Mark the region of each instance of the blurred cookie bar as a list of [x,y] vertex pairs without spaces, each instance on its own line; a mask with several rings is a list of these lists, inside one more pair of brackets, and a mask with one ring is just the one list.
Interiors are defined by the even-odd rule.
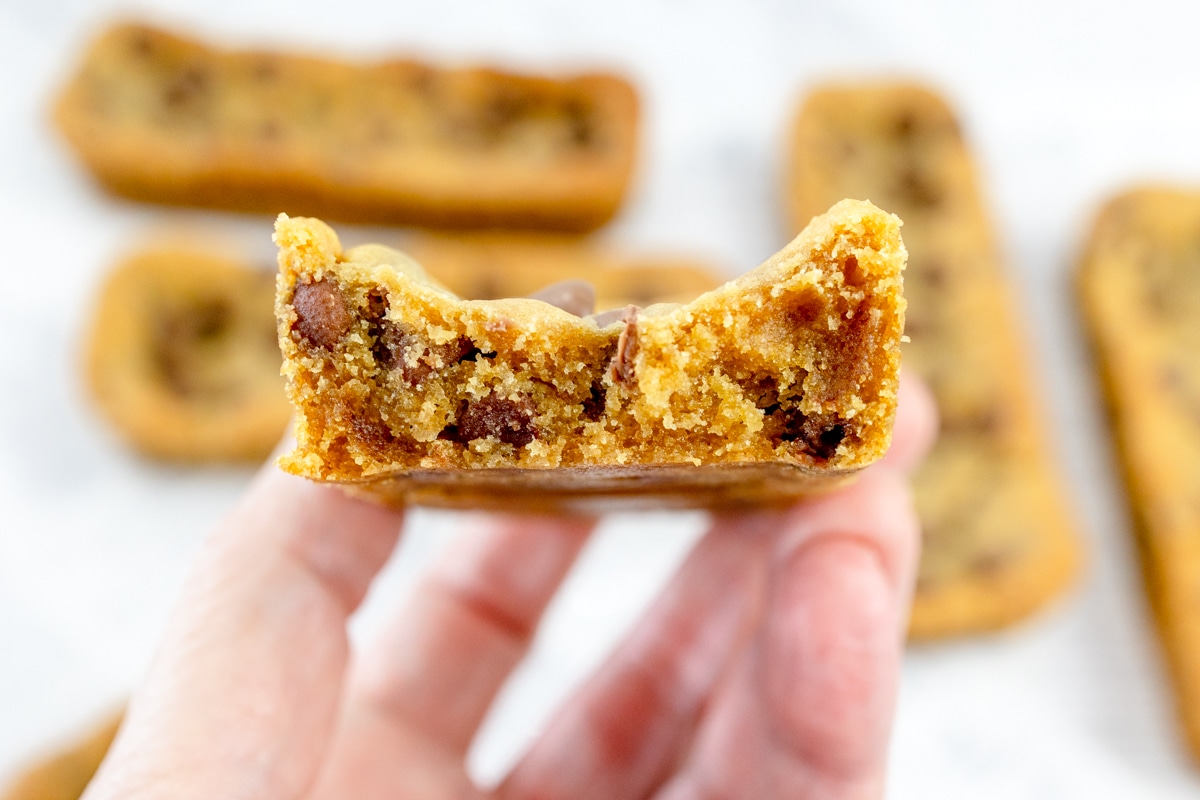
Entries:
[[274,274],[250,268],[235,260],[196,250],[157,248],[135,253],[116,267],[102,286],[86,337],[87,383],[98,410],[130,444],[147,455],[189,462],[259,460],[268,455],[284,433],[291,412],[283,388],[272,313]]
[[1200,757],[1200,441],[1200,191],[1146,187],[1128,192],[1110,201],[1099,214],[1086,246],[1078,277],[1081,305],[1104,381],[1115,438],[1141,547],[1145,578],[1177,692],[1181,714],[1192,752]]
[[516,509],[590,510],[624,506],[722,506],[783,501],[840,484],[885,453],[891,437],[904,310],[900,279],[905,257],[897,219],[866,203],[846,201],[812,222],[790,245],[759,268],[684,305],[631,306],[611,318],[581,317],[533,299],[465,301],[429,282],[417,264],[397,251],[371,244],[343,252],[334,232],[318,220],[280,217],[276,229],[281,272],[275,311],[296,418],[297,449],[280,459],[284,470],[316,480],[344,483],[389,502]]
[[870,198],[900,215],[910,258],[905,288],[910,303],[906,332],[912,341],[903,347],[905,366],[924,377],[939,402],[942,430],[937,444],[915,477],[916,499],[924,530],[924,545],[910,629],[915,639],[995,629],[1026,617],[1062,592],[1078,569],[1080,544],[1063,485],[1054,467],[1046,424],[1036,402],[1019,313],[1003,269],[982,200],[973,163],[953,113],[942,99],[921,86],[898,84],[828,85],[811,93],[800,108],[790,135],[787,198],[790,223],[796,230],[838,197]]
[[547,285],[571,278],[589,281],[595,290],[596,308],[603,310],[633,305],[642,307],[662,302],[686,302],[722,284],[724,280],[708,265],[680,259],[631,256],[563,236],[494,233],[413,236],[404,242],[402,249],[437,280],[462,298],[483,300],[527,296]]
[[455,227],[503,226],[578,231],[599,227],[615,213],[630,180],[636,150],[638,102],[631,84],[612,74],[591,74],[559,79],[477,68],[449,69],[403,60],[359,64],[277,52],[221,50],[198,41],[139,24],[119,24],[104,32],[87,50],[78,69],[57,100],[57,125],[94,175],[112,191],[141,200],[255,211],[318,214],[341,220]]
[[58,752],[51,754],[19,775],[0,795],[0,800],[79,800],[104,758],[120,726],[122,715],[117,715]]

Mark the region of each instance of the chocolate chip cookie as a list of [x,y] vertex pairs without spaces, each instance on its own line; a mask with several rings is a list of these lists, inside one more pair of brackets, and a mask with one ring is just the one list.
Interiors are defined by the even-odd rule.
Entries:
[[1081,305],[1105,384],[1113,431],[1140,542],[1146,582],[1177,693],[1179,708],[1192,752],[1200,758],[1200,350],[1200,191],[1160,187],[1131,190],[1111,200],[1100,212],[1089,237],[1078,275]]
[[163,247],[147,249],[128,258],[114,269],[101,289],[86,337],[87,382],[98,410],[130,444],[147,455],[179,461],[203,462],[260,460],[269,454],[284,432],[291,411],[284,393],[273,321],[273,274],[212,253]]
[[277,213],[284,209],[349,221],[416,224],[452,227],[504,226],[579,231],[603,225],[617,210],[631,177],[637,141],[638,101],[633,87],[618,75],[595,73],[562,78],[520,74],[488,68],[449,69],[409,60],[356,63],[280,52],[227,50],[141,24],[119,24],[105,31],[87,50],[78,69],[57,100],[57,125],[94,175],[112,191],[140,200]]
[[515,509],[588,510],[626,506],[713,506],[781,502],[840,484],[887,451],[893,422],[904,306],[901,277],[905,256],[897,219],[867,203],[845,201],[811,223],[790,245],[759,268],[686,304],[660,304],[583,318],[535,299],[466,301],[431,283],[414,261],[389,248],[369,245],[343,252],[334,232],[318,220],[280,217],[276,229],[281,268],[275,312],[291,400],[297,412],[296,449],[279,461],[286,471],[313,479],[347,484],[388,502]]
[[905,286],[909,302],[904,363],[926,380],[940,404],[941,436],[915,477],[916,499],[925,534],[910,632],[917,639],[994,629],[1024,618],[1062,593],[1077,570],[1081,548],[1064,489],[1054,464],[1046,424],[1037,403],[1016,304],[1001,264],[972,161],[959,125],[945,101],[924,87],[902,84],[827,85],[806,98],[791,130],[787,188],[789,219],[796,230],[835,199],[846,196],[872,198],[904,219],[904,238],[911,257]]

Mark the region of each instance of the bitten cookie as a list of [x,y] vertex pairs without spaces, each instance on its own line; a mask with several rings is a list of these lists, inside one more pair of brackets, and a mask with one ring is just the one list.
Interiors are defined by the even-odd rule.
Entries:
[[587,74],[561,79],[503,72],[487,68],[446,69],[412,61],[353,63],[273,52],[225,50],[143,25],[122,23],[107,30],[88,49],[77,72],[58,98],[55,115],[60,129],[94,175],[111,190],[140,200],[277,213],[284,208],[348,221],[420,224],[451,227],[506,226],[578,231],[596,228],[613,216],[625,193],[635,160],[638,109],[636,94],[629,82],[610,74]]
[[791,133],[786,192],[791,223],[796,230],[833,200],[845,196],[869,198],[895,211],[904,221],[904,237],[911,256],[905,287],[910,303],[906,332],[912,341],[904,347],[905,364],[926,379],[940,406],[941,436],[913,481],[924,532],[924,544],[910,631],[915,639],[994,629],[1026,617],[1063,591],[1078,568],[1080,543],[1050,451],[1045,423],[1032,393],[1033,378],[1020,334],[1020,323],[981,199],[973,164],[953,114],[944,101],[926,89],[913,85],[866,84],[822,87],[802,104]]
[[493,299],[527,296],[547,285],[572,278],[588,281],[594,287],[596,308],[603,310],[635,305],[642,307],[663,302],[686,302],[724,283],[712,267],[682,259],[630,256],[570,237],[493,233],[450,236],[421,235],[409,238],[402,248],[435,279],[464,299]]
[[273,275],[209,253],[171,249],[149,249],[129,257],[114,269],[101,289],[86,337],[87,383],[99,411],[128,442],[143,453],[163,458],[190,462],[260,460],[269,454],[285,431],[290,411],[279,372],[281,359],[272,322]]
[[837,485],[881,456],[890,444],[904,308],[901,277],[905,256],[897,219],[866,203],[846,201],[812,222],[795,241],[761,267],[684,305],[631,306],[611,321],[580,317],[535,299],[465,301],[431,283],[414,261],[386,247],[366,246],[343,252],[334,232],[318,220],[280,218],[275,231],[281,259],[276,312],[291,400],[296,410],[297,448],[279,461],[286,471],[313,479],[348,484],[388,502],[515,509],[588,510],[626,506],[715,506],[780,502]]
[[104,758],[120,726],[122,716],[118,715],[108,720],[79,740],[45,758],[20,775],[0,795],[0,800],[79,800]]
[[1081,305],[1104,381],[1117,446],[1141,547],[1146,581],[1178,697],[1178,704],[1192,752],[1200,759],[1200,350],[1200,191],[1148,188],[1128,192],[1112,200],[1099,214],[1087,243],[1078,277]]

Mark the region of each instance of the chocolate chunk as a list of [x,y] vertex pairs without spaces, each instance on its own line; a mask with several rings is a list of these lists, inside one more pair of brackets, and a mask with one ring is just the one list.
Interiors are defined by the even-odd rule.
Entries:
[[557,307],[576,316],[583,317],[593,312],[595,303],[595,291],[591,284],[585,281],[576,279],[569,279],[549,285],[530,295],[530,299],[535,299]]
[[634,377],[634,362],[638,349],[636,322],[639,310],[638,306],[630,305],[624,309],[620,318],[626,324],[619,337],[615,353],[610,365],[610,370],[613,381],[620,384],[626,384],[631,383]]
[[943,198],[942,192],[928,176],[923,174],[917,165],[913,164],[901,171],[899,178],[899,191],[902,197],[916,207],[924,209],[931,209],[940,205]]
[[226,382],[214,381],[211,371],[195,368],[206,359],[204,354],[212,351],[203,344],[211,342],[228,333],[233,322],[234,310],[223,298],[210,298],[164,314],[158,321],[153,348],[154,363],[165,384],[176,394],[182,397],[202,396],[215,398],[227,392],[231,388]]
[[775,420],[782,423],[782,431],[777,435],[781,441],[796,443],[802,451],[820,460],[827,460],[835,455],[838,447],[847,435],[847,426],[840,418],[821,415],[808,416],[795,409],[774,408],[768,410]]
[[355,414],[350,417],[350,429],[355,439],[361,447],[378,455],[384,454],[396,442],[396,438],[388,426],[376,413],[363,412]]
[[896,139],[906,142],[912,138],[917,128],[917,115],[913,110],[904,108],[894,120],[892,131]]
[[577,147],[584,148],[592,146],[596,140],[596,132],[593,111],[588,105],[576,99],[565,101],[563,108],[563,112],[567,121],[570,142]]
[[603,328],[615,322],[622,320],[626,313],[626,309],[611,309],[588,315],[588,317],[594,321],[598,328]]
[[494,437],[505,443],[518,447],[523,447],[539,437],[533,424],[534,410],[532,401],[526,397],[515,400],[491,395],[480,400],[467,403],[460,413],[456,428],[456,439],[463,443],[489,437]]
[[582,405],[584,418],[590,421],[598,421],[603,414],[606,407],[606,401],[607,389],[599,379],[595,379],[591,384],[589,397],[584,400]]
[[175,109],[184,107],[192,103],[207,89],[209,82],[209,74],[199,66],[192,66],[187,68],[164,89],[163,102],[169,108]]
[[291,303],[298,317],[292,328],[311,344],[331,350],[352,326],[352,319],[340,290],[333,281],[320,280],[309,284],[297,284]]

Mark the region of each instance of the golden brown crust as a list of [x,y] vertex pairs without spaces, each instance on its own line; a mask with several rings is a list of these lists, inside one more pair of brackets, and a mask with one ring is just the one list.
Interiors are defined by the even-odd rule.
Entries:
[[867,204],[847,200],[813,223],[782,252],[755,270],[686,304],[634,308],[603,326],[533,300],[464,301],[431,283],[414,261],[385,247],[367,246],[343,253],[334,233],[319,221],[281,217],[277,227],[281,269],[276,309],[290,395],[297,412],[297,449],[280,461],[286,470],[314,479],[355,484],[391,501],[561,510],[632,504],[711,506],[781,501],[832,485],[881,456],[890,442],[904,306],[900,285],[905,255],[896,219]]
[[81,796],[103,760],[120,726],[122,715],[117,715],[106,721],[79,741],[74,742],[61,751],[47,757],[30,767],[0,794],[0,800],[77,800]]
[[711,266],[682,258],[633,256],[568,236],[493,233],[413,236],[404,242],[403,249],[441,283],[464,299],[492,299],[527,296],[547,285],[571,278],[586,280],[594,287],[597,311],[633,305],[643,307],[658,303],[684,303],[725,282]]
[[1078,569],[1080,544],[1049,449],[1011,295],[981,198],[974,166],[952,111],[940,97],[920,85],[886,84],[832,85],[813,92],[802,105],[791,134],[787,197],[791,225],[798,227],[837,196],[868,197],[893,209],[905,222],[905,241],[911,255],[905,289],[910,301],[904,362],[927,380],[940,406],[943,433],[913,480],[925,540],[910,628],[912,638],[931,638],[994,629],[1020,620],[1062,592]]
[[279,372],[280,356],[275,343],[272,309],[272,273],[247,267],[239,261],[194,249],[158,246],[133,254],[118,265],[102,285],[86,336],[86,371],[89,389],[97,408],[131,445],[147,455],[188,462],[261,460],[269,454],[285,430],[290,413]]
[[627,81],[611,74],[588,74],[560,79],[515,74],[487,68],[443,69],[406,60],[361,64],[265,51],[227,51],[140,24],[118,24],[105,31],[89,48],[76,75],[61,93],[54,112],[59,127],[98,179],[114,192],[142,200],[253,211],[317,214],[347,221],[421,224],[445,227],[503,226],[578,231],[593,229],[612,217],[624,196],[634,165],[638,111],[635,91]]
[[1176,691],[1180,715],[1192,754],[1200,759],[1200,361],[1197,357],[1196,321],[1200,312],[1200,191],[1147,186],[1125,192],[1109,202],[1098,215],[1086,245],[1078,275],[1080,303],[1103,380],[1117,448],[1138,535],[1146,583]]

